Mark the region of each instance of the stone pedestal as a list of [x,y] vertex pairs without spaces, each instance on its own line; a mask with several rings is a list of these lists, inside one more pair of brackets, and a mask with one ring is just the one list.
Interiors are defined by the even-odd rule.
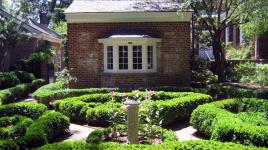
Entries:
[[127,118],[128,134],[127,132],[128,136],[128,143],[131,144],[137,144],[139,143],[138,136],[138,126],[139,122],[138,115],[138,102],[136,101],[130,100],[128,100],[124,102],[127,113]]

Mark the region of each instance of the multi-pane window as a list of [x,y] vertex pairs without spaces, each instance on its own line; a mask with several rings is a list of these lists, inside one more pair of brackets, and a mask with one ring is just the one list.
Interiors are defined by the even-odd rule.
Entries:
[[133,46],[133,69],[136,70],[141,70],[142,68],[142,46]]
[[113,46],[107,46],[107,69],[109,70],[113,70]]
[[128,46],[119,46],[119,70],[128,70]]
[[148,69],[153,69],[153,46],[148,46],[147,49],[147,61]]

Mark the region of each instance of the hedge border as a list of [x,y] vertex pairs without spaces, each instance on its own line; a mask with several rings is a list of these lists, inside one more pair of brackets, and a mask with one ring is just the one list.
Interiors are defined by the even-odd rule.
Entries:
[[225,141],[239,143],[247,145],[263,146],[268,147],[268,126],[258,126],[247,123],[238,118],[233,112],[247,111],[252,112],[262,112],[268,114],[268,104],[267,100],[258,99],[252,98],[245,98],[241,99],[229,99],[199,106],[192,114],[190,124],[196,128],[201,132],[208,136],[213,140],[217,140],[227,142]]

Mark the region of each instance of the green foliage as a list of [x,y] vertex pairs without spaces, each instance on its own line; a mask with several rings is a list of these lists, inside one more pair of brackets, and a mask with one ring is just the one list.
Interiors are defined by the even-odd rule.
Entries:
[[30,73],[23,71],[16,71],[15,73],[19,79],[21,83],[31,83],[34,79],[35,81],[35,78],[33,74],[31,73]]
[[41,79],[37,80],[33,80],[33,82],[31,83],[20,84],[14,87],[3,90],[0,90],[0,100],[1,104],[6,104],[14,102],[28,95],[30,92],[35,90],[44,84],[45,81]]
[[44,146],[37,149],[38,150],[52,150],[56,149],[65,150],[104,150],[102,149],[109,150],[161,150],[194,150],[192,149],[201,150],[250,150],[265,150],[265,148],[261,148],[245,146],[239,144],[229,143],[223,143],[214,141],[200,140],[199,141],[195,141],[179,142],[178,141],[174,142],[167,142],[163,144],[158,145],[154,145],[130,144],[122,144],[109,142],[107,143],[96,144],[74,141],[76,142],[65,142],[50,144]]
[[[152,101],[143,103],[145,94],[145,92],[134,92],[130,93],[124,93],[126,94],[115,93],[113,97],[111,94],[92,94],[69,98],[55,101],[54,104],[56,110],[68,116],[74,120],[85,120],[91,124],[106,125],[112,122],[111,121],[110,118],[114,118],[113,117],[116,112],[119,121],[123,116],[125,114],[121,108],[123,100],[127,98],[133,98],[133,96],[139,95],[137,99],[140,99],[143,104],[140,109],[141,119],[142,122],[147,122],[145,118],[150,114],[148,108],[154,108],[154,112],[157,112],[159,115],[157,123],[159,124],[162,119],[162,125],[167,125],[178,119],[189,118],[192,112],[198,105],[206,103],[212,101],[212,98],[209,96],[204,94],[181,92],[158,92],[152,97]],[[155,115],[155,113],[151,113],[151,115]]]
[[[116,133],[114,135],[113,127],[110,127],[102,129],[98,129],[89,134],[89,135],[87,138],[87,142],[90,143],[100,143],[106,141],[108,140],[106,139],[111,139],[111,141],[116,141],[116,138],[123,135],[127,136],[127,126],[122,124],[119,124],[115,126],[118,129]],[[153,125],[150,130],[153,130],[151,131],[148,130],[148,125],[146,124],[140,124],[139,127],[139,136],[142,136],[145,141],[147,140],[148,142],[152,138],[158,138],[162,140],[162,142],[167,142],[176,141],[176,136],[174,132],[170,130],[159,127],[160,126]],[[153,135],[150,133],[154,133]],[[112,135],[113,137],[110,136]]]
[[212,140],[218,140],[224,142],[228,141],[248,145],[262,146],[267,147],[268,145],[268,132],[267,119],[266,117],[268,113],[268,103],[266,100],[256,99],[227,99],[229,100],[220,101],[209,104],[206,104],[198,107],[192,114],[191,120],[191,124],[201,132],[211,137]]
[[254,53],[253,55],[254,50],[253,43],[251,43],[248,45],[236,48],[232,47],[231,45],[227,47],[226,55],[227,59],[252,59],[254,57]]
[[56,78],[57,76],[56,81],[57,82],[62,82],[66,83],[66,86],[67,84],[68,86],[71,81],[76,82],[77,80],[77,78],[73,77],[70,75],[70,71],[66,68],[65,67],[62,71],[58,72],[56,72]]
[[0,118],[0,137],[3,139],[14,139],[18,137],[23,136],[26,132],[27,128],[33,123],[33,120],[29,118],[22,116],[15,115],[11,117],[4,117]]
[[36,103],[27,103],[19,102],[21,103],[16,103],[4,105],[0,106],[0,117],[4,117],[8,116],[19,115],[25,116],[34,119],[36,119],[42,115],[47,109],[47,107],[45,105]]
[[60,82],[51,83],[40,88],[36,91],[33,93],[33,97],[38,100],[38,102],[44,103],[44,104],[48,105],[55,100],[59,99],[63,99],[69,97],[73,97],[82,95],[86,94],[99,93],[105,93],[116,90],[118,89],[110,88],[98,88],[80,89],[68,89],[66,83],[59,81]]
[[267,77],[268,71],[268,65],[266,64],[256,64],[248,62],[247,63],[237,64],[239,65],[235,66],[235,70],[237,74],[237,75],[241,77],[240,82],[258,83],[262,85],[268,85],[268,75]]
[[48,111],[34,122],[28,129],[25,136],[26,141],[31,145],[28,146],[35,147],[40,146],[45,144],[49,142],[51,142],[61,135],[66,132],[66,131],[69,127],[70,121],[69,123],[69,118],[65,116],[60,113],[51,111]]
[[217,76],[210,70],[211,66],[209,60],[207,60],[197,57],[195,57],[195,59],[193,63],[192,64],[192,81],[196,82],[200,82],[204,84],[208,84],[217,82]]
[[20,81],[18,77],[15,73],[16,72],[9,72],[11,73],[7,72],[0,72],[0,90],[3,89],[9,88],[16,85],[20,83]]

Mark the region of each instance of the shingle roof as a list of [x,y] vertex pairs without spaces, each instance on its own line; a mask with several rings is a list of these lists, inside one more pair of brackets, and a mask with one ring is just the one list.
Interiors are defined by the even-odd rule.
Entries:
[[60,35],[54,31],[43,25],[33,20],[29,19],[30,20],[25,20],[20,17],[19,16],[15,17],[12,15],[6,10],[0,6],[0,14],[1,14],[5,17],[10,18],[14,18],[15,20],[16,21],[23,22],[23,27],[25,31],[29,34],[31,35],[29,36],[40,38],[51,41],[51,42],[55,42],[60,43],[62,39],[61,35]]
[[65,12],[66,13],[89,13],[108,12],[173,12],[177,11],[177,6],[180,4],[171,0],[74,0],[72,4],[70,6]]

